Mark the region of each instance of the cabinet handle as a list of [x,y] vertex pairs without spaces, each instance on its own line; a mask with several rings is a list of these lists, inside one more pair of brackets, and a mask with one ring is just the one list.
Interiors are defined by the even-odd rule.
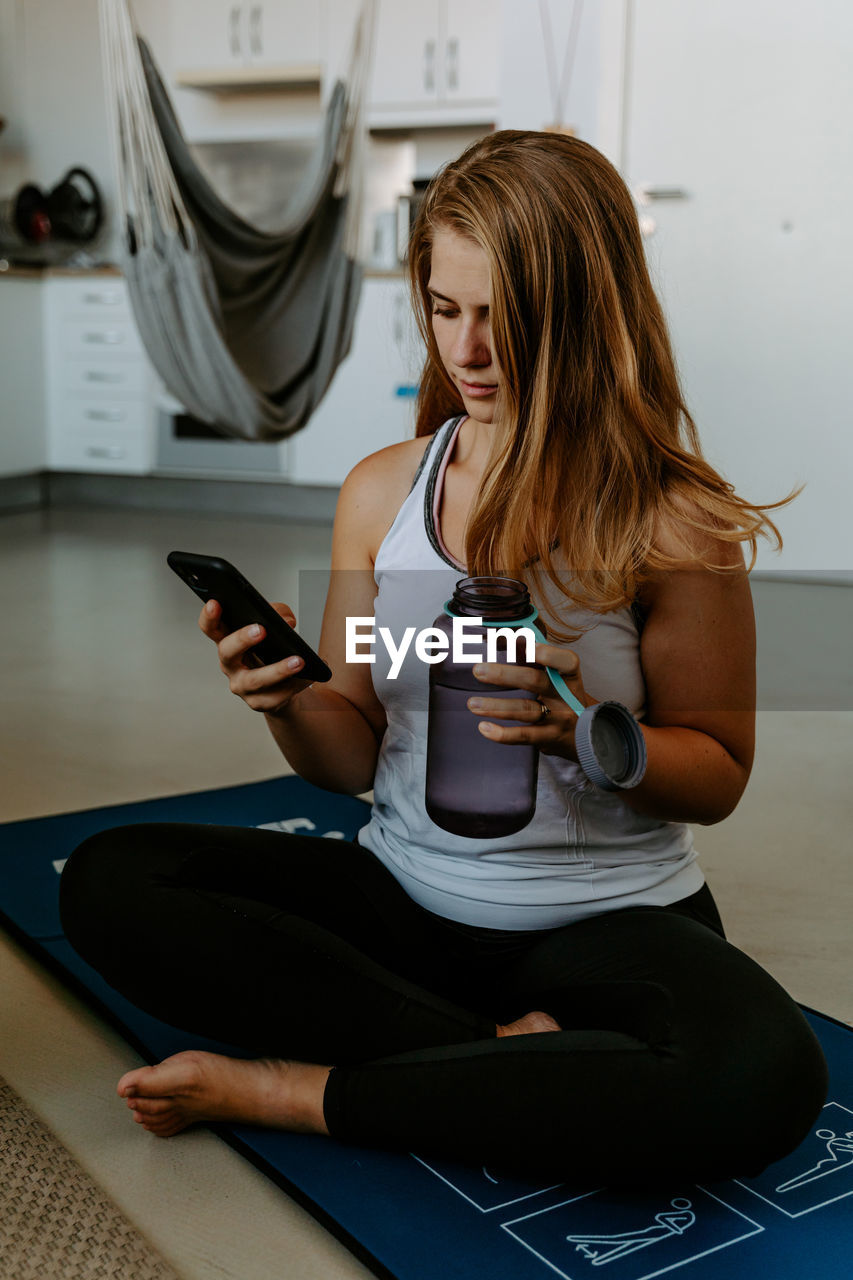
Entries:
[[239,5],[233,5],[230,11],[229,18],[229,44],[232,56],[236,57],[240,57],[241,53],[240,30],[240,17],[241,11]]
[[449,90],[457,90],[459,86],[459,40],[456,38],[452,38],[447,41],[447,48],[446,52],[447,60],[447,85]]
[[636,187],[633,193],[638,203],[644,206],[655,201],[678,201],[690,199],[690,194],[687,189],[679,186],[659,185],[643,182]]
[[250,11],[250,53],[255,56],[260,56],[263,52],[262,15],[262,6],[259,4],[255,4]]
[[83,303],[91,305],[118,305],[122,300],[122,295],[117,292],[106,292],[102,293],[90,292],[83,295]]
[[115,345],[123,342],[123,336],[121,332],[113,330],[114,331],[91,332],[84,334],[83,341],[88,344],[101,345]]
[[85,416],[87,420],[99,422],[119,423],[124,421],[126,417],[126,413],[119,410],[113,410],[113,411],[97,409],[94,409],[85,411]]
[[119,446],[88,446],[85,451],[86,455],[91,457],[105,459],[120,459],[126,456],[126,450]]
[[91,370],[84,373],[84,381],[92,383],[105,384],[120,384],[126,381],[124,373],[110,373]]
[[432,40],[425,41],[424,52],[424,89],[429,92],[435,91],[435,64],[436,42]]

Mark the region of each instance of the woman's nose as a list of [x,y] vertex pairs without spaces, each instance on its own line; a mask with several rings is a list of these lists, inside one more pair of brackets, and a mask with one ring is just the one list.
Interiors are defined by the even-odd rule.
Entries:
[[452,355],[454,361],[459,367],[478,366],[488,366],[491,362],[491,351],[487,331],[481,323],[475,322],[467,323],[463,322],[458,331],[454,345]]

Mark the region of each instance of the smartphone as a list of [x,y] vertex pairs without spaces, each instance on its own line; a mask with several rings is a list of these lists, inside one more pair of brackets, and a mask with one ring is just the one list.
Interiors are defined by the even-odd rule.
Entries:
[[229,633],[254,623],[260,623],[266,631],[266,636],[246,654],[245,660],[257,666],[269,665],[291,656],[300,656],[305,666],[297,673],[297,677],[319,682],[329,681],[332,674],[330,668],[232,564],[221,558],[172,550],[167,557],[167,563],[202,601],[216,599],[222,607],[222,624]]

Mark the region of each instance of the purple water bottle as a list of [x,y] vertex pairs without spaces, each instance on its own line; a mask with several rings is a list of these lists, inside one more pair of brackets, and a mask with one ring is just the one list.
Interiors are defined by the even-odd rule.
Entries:
[[[531,696],[523,690],[485,685],[472,674],[472,667],[487,655],[487,633],[497,626],[517,631],[536,614],[524,583],[506,577],[469,577],[458,582],[453,596],[433,625],[448,637],[448,651],[441,661],[431,664],[425,800],[427,813],[434,823],[450,833],[475,838],[495,838],[517,832],[531,822],[535,809],[539,750],[530,744],[503,744],[488,740],[477,730],[480,719],[467,708],[467,699],[474,694],[511,701]],[[454,661],[453,618],[480,618],[484,625],[465,627],[465,651],[478,655]],[[495,662],[511,661],[505,635],[494,631]],[[520,665],[534,665],[525,661],[524,637],[519,638],[516,657]],[[495,720],[499,724],[517,724],[517,720]]]

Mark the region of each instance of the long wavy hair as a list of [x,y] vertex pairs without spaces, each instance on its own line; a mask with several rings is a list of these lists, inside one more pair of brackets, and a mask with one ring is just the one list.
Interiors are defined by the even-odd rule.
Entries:
[[[631,604],[649,573],[676,564],[654,544],[661,513],[718,539],[749,543],[753,568],[759,535],[781,544],[779,531],[765,513],[797,496],[761,506],[747,502],[705,461],[693,419],[684,402],[665,320],[649,275],[634,202],[616,169],[593,146],[567,135],[508,130],[486,135],[438,173],[426,193],[409,243],[409,265],[414,308],[427,351],[417,406],[417,436],[431,434],[446,418],[465,411],[462,399],[442,364],[433,333],[428,285],[434,232],[443,227],[469,238],[487,254],[490,276],[490,317],[493,358],[500,372],[490,459],[466,529],[468,573],[528,576],[524,568],[535,564],[572,602],[599,614]],[[700,560],[696,564],[721,573],[732,568]]]

